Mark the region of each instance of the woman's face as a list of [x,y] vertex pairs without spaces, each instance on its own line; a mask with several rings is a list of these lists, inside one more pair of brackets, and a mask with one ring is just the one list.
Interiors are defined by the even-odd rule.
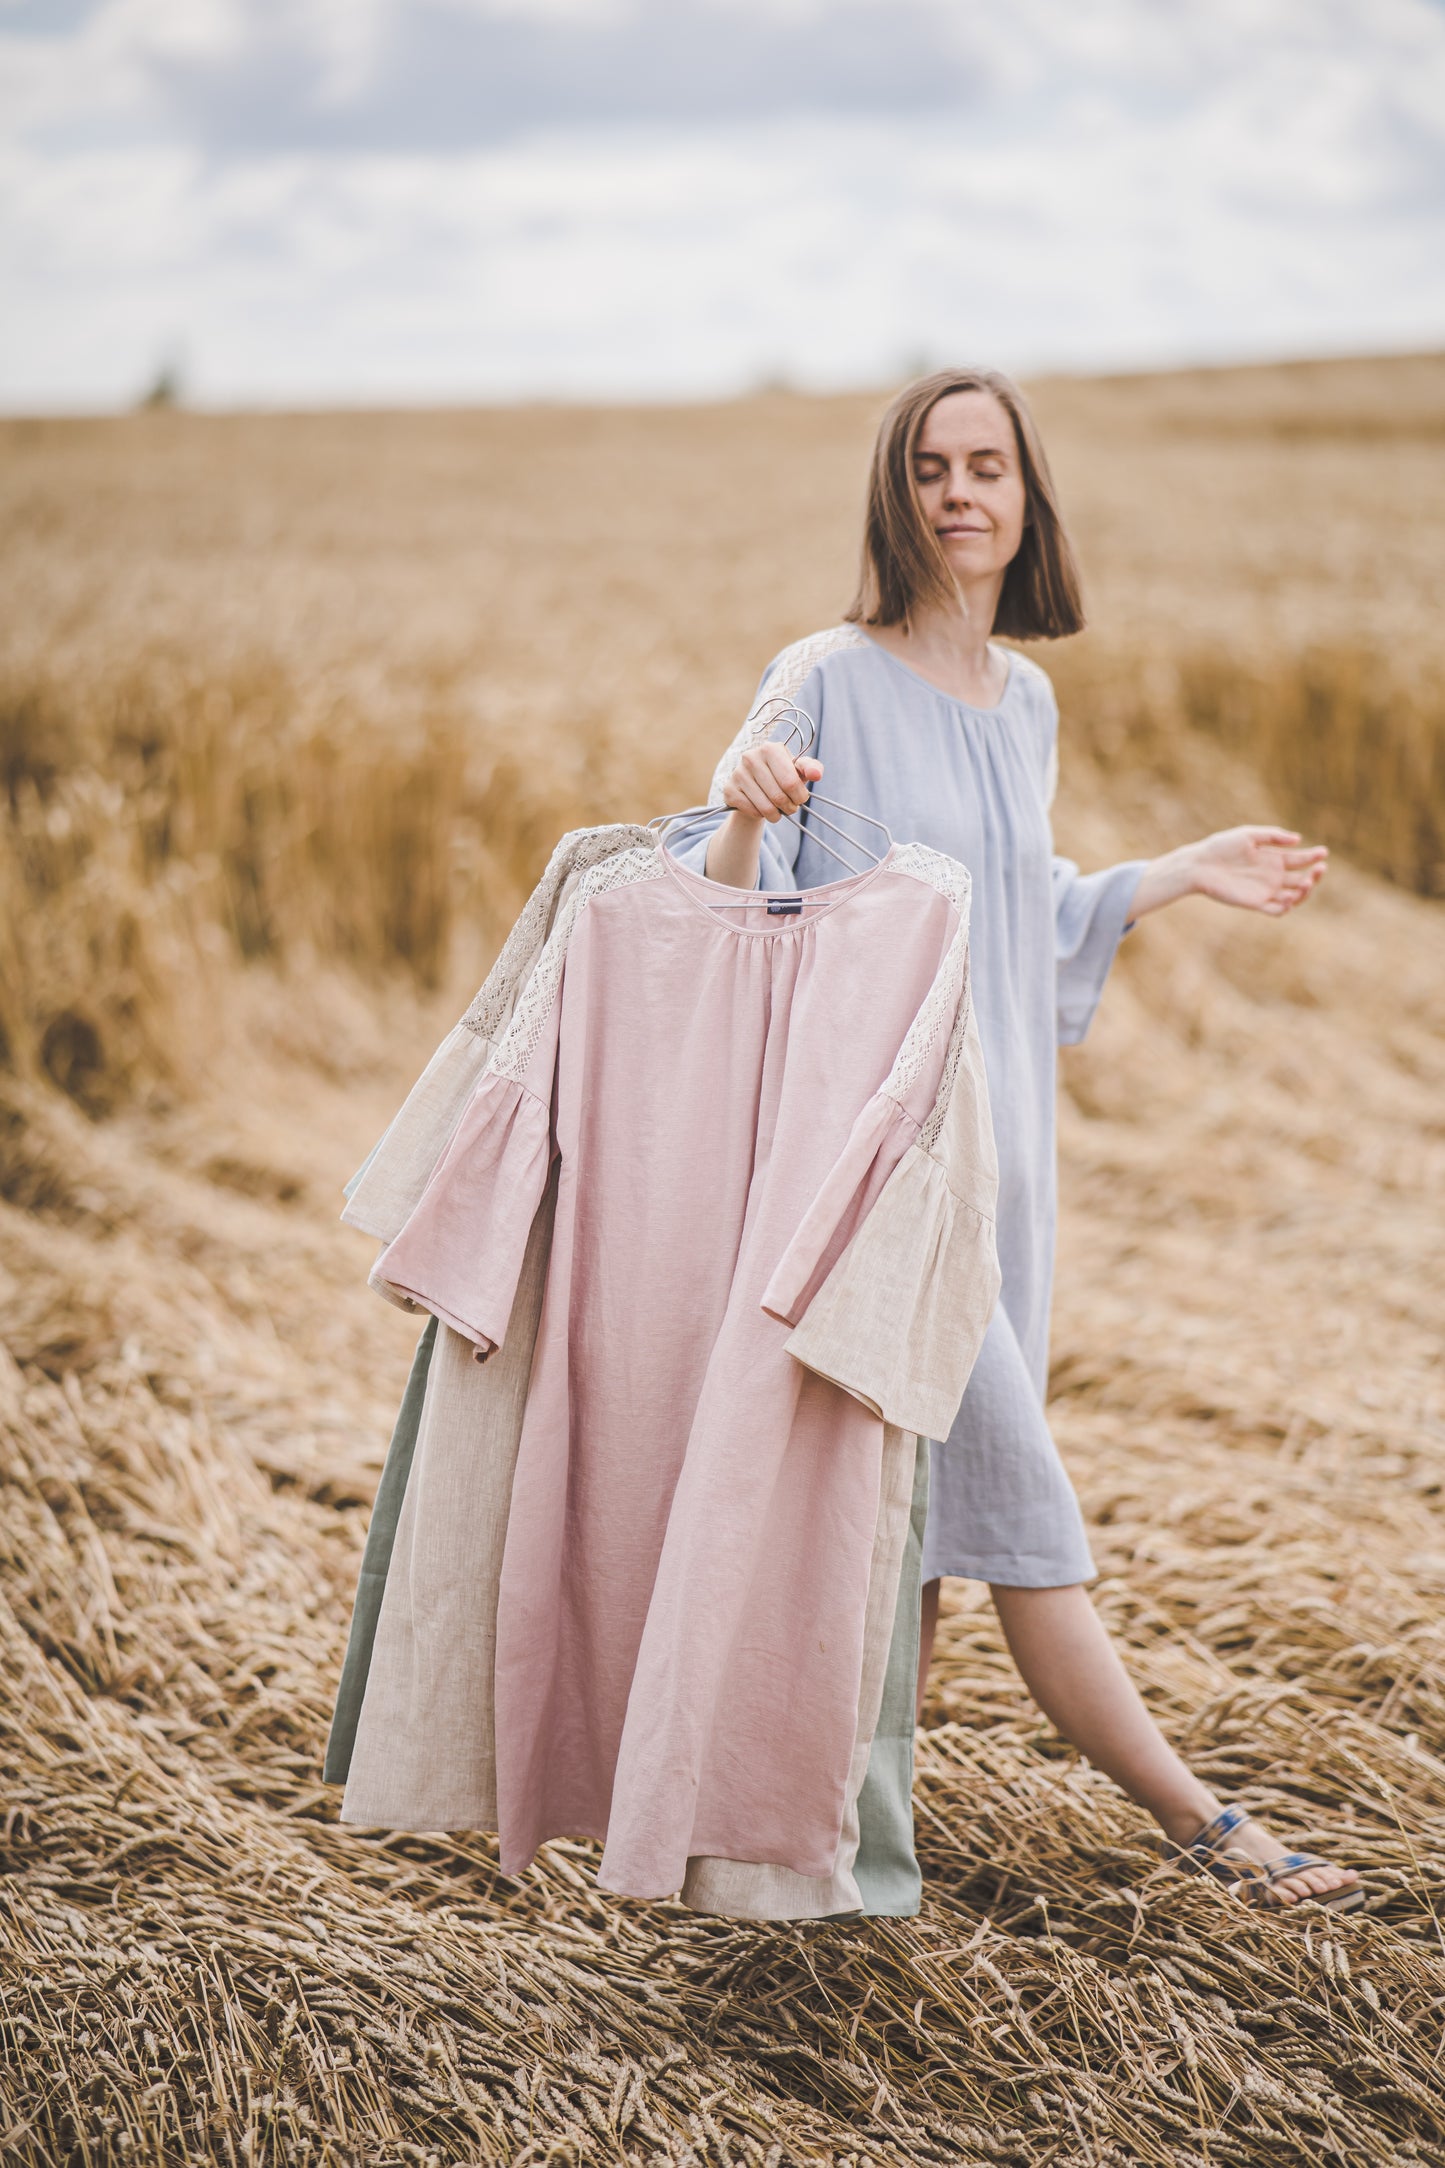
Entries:
[[1020,548],[1025,524],[1026,494],[1013,423],[1002,403],[989,391],[968,390],[947,394],[932,407],[925,418],[914,453],[914,474],[920,502],[956,578],[966,584],[1002,574]]

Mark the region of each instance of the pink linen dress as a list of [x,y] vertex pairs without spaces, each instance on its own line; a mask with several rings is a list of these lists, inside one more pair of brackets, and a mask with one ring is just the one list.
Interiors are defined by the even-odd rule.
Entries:
[[498,1819],[503,1872],[518,1874],[550,1836],[605,1838],[600,1885],[625,1895],[662,1898],[680,1889],[690,1855],[770,1863],[822,1878],[834,1869],[857,1723],[864,1615],[882,1469],[882,1416],[789,1355],[784,1343],[930,1114],[948,1050],[944,1028],[902,1097],[879,1091],[960,927],[954,904],[889,854],[876,870],[806,892],[772,914],[656,851],[632,852],[632,875],[596,892],[553,941],[419,1202],[372,1275],[487,1351],[503,1342],[526,1241],[554,1156],[560,1160],[555,1226],[511,1499],[498,1598],[495,1691]]

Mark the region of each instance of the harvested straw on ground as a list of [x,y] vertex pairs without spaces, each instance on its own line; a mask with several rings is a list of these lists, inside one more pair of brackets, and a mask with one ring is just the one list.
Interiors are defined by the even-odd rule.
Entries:
[[[1255,814],[1326,818],[1334,783],[1297,809],[1288,779],[1364,730],[1360,700],[1258,698],[1256,739],[1189,689],[1211,652],[1252,686],[1310,684],[1308,655],[1371,653],[1370,841],[1284,929],[1187,904],[1130,939],[1095,1030],[1063,1071],[1064,1232],[1052,1411],[1104,1568],[1097,1598],[1152,1704],[1208,1779],[1369,1875],[1369,1914],[1263,1919],[1159,1868],[1139,1814],[1067,1752],[1022,1695],[981,1591],[957,1591],[943,1626],[916,1792],[929,1899],[919,1921],[747,1929],[597,1895],[588,1845],[554,1844],[521,1883],[501,1879],[490,1840],[342,1831],[318,1767],[368,1504],[415,1328],[364,1290],[365,1247],[335,1224],[336,1192],[426,1053],[553,835],[569,821],[689,801],[773,647],[832,614],[845,587],[869,402],[767,400],[711,413],[208,421],[177,415],[7,431],[7,590],[25,601],[5,633],[0,944],[0,1402],[4,1804],[0,2161],[22,2163],[783,2163],[1432,2161],[1444,2159],[1445,1387],[1441,1371],[1445,945],[1414,781],[1442,743],[1426,599],[1438,571],[1445,367],[1402,362],[1373,437],[1354,428],[1370,385],[1352,368],[1055,388],[1042,402],[1099,601],[1099,631],[1056,662],[1066,702],[1063,839],[1089,862]],[[579,461],[607,543],[596,563],[550,536],[548,462]],[[717,471],[717,520],[700,543],[676,514],[699,431]],[[679,708],[676,685],[704,664],[717,711]],[[1207,514],[1175,531],[1170,508],[1192,477]]]

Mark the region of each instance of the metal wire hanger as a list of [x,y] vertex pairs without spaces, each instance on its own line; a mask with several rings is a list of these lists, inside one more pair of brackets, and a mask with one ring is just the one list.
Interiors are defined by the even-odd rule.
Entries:
[[[824,796],[810,787],[808,801],[796,812],[779,816],[792,821],[818,848],[834,858],[850,877],[881,863],[895,841],[885,823],[838,800]],[[771,709],[779,710],[771,733],[790,746],[795,760],[805,756],[816,737],[816,720],[791,699],[774,695],[756,711],[760,718]],[[727,808],[708,804],[654,817],[647,825],[657,831],[664,846],[704,818],[714,819]],[[880,833],[884,839],[883,850],[877,851],[813,809],[822,804]],[[721,900],[709,907],[718,909],[760,907],[777,908],[778,898],[761,891],[756,897]],[[863,868],[851,863],[814,828],[822,826],[867,862]],[[800,815],[809,815],[806,830]]]

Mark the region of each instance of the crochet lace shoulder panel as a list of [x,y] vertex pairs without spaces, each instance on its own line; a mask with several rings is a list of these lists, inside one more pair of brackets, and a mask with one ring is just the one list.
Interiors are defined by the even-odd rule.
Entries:
[[665,870],[655,836],[645,844],[615,853],[590,867],[561,911],[488,1066],[490,1070],[521,1084],[546,1028],[548,1017],[561,985],[567,949],[582,913],[593,898],[621,887],[661,876]]
[[749,715],[715,769],[707,803],[717,805],[723,804],[723,789],[742,753],[772,737],[778,721],[777,700],[793,700],[815,667],[830,654],[863,644],[865,636],[852,624],[842,624],[812,635],[786,649],[770,672]]
[[571,872],[586,869],[620,851],[647,843],[651,832],[631,823],[617,823],[567,832],[555,847],[544,873],[521,911],[483,984],[461,1020],[463,1026],[491,1043],[501,1035],[517,998],[517,986],[544,943],[560,891]]
[[893,870],[908,873],[926,882],[946,898],[966,921],[971,893],[971,877],[965,865],[948,855],[916,842],[912,842],[898,847],[891,862]]
[[902,1103],[931,1059],[941,1035],[948,1034],[948,1044],[936,1097],[920,1131],[920,1144],[931,1151],[941,1133],[958,1071],[970,1013],[969,958],[969,904],[972,880],[966,868],[947,855],[915,843],[898,848],[891,867],[924,880],[954,906],[959,918],[952,941],[929,990],[906,1035],[882,1091]]
[[1012,669],[1016,672],[1019,683],[1026,686],[1039,698],[1050,705],[1057,706],[1057,699],[1051,677],[1041,664],[1018,648],[1008,649]]

